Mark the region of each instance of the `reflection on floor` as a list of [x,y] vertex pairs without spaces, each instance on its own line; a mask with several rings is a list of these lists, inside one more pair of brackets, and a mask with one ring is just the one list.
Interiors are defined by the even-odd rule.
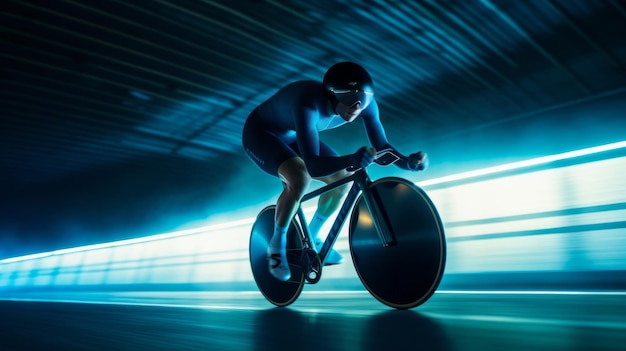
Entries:
[[0,349],[8,350],[251,350],[623,350],[626,343],[626,293],[616,292],[492,292],[439,291],[424,305],[411,310],[393,310],[381,304],[364,291],[350,292],[304,292],[297,302],[286,308],[274,308],[257,292],[233,293],[164,293],[154,292],[47,294],[0,295]]

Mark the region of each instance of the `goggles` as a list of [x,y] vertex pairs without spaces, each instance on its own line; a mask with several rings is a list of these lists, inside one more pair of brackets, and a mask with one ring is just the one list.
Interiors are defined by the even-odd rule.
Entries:
[[339,102],[349,107],[353,107],[356,103],[360,102],[362,110],[366,108],[373,99],[374,91],[360,90],[337,89],[332,91]]

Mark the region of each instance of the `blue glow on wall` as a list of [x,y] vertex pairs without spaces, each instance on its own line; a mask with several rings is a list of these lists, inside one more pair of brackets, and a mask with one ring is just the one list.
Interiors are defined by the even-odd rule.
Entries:
[[[448,243],[448,256],[446,275],[498,272],[535,272],[626,271],[626,141],[521,162],[418,182],[428,193],[437,206],[445,224]],[[0,260],[0,289],[47,288],[162,286],[191,286],[195,284],[212,284],[253,283],[248,261],[248,247],[249,233],[254,217],[212,224],[196,228],[135,239],[66,249]],[[358,279],[349,259],[345,264],[327,268],[319,285],[350,281],[358,285]],[[347,226],[335,246],[348,258]],[[305,212],[310,214],[315,208],[307,207]]]

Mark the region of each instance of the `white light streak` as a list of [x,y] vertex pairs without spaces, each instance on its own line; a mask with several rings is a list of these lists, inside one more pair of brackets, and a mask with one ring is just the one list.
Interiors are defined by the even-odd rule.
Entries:
[[423,186],[428,186],[462,180],[514,170],[551,163],[552,162],[575,158],[619,149],[626,148],[626,140],[614,143],[593,147],[547,156],[507,164],[471,171],[461,173],[423,181],[419,182],[418,185]]

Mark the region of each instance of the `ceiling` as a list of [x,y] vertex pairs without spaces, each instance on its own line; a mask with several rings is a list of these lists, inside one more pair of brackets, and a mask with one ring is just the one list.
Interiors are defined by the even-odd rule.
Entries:
[[159,0],[139,2],[115,1],[8,1],[2,1],[1,104],[0,180],[6,185],[48,183],[56,179],[124,163],[150,167],[171,167],[172,160],[187,159],[213,162],[241,156],[240,135],[242,124],[250,110],[283,84],[296,79],[320,79],[328,65],[341,60],[356,60],[368,68],[373,75],[388,134],[400,141],[413,137],[406,130],[413,123],[433,134],[448,133],[625,87],[626,83],[626,6],[620,1],[550,0],[516,1],[416,1],[396,2],[374,1],[237,1]]
[[[385,128],[394,145],[409,145],[415,140],[454,135],[473,128],[501,123],[531,113],[625,89],[626,83],[626,5],[620,0],[543,0],[299,1],[291,0],[207,1],[194,0],[20,1],[1,1],[0,102],[0,185],[4,194],[32,188],[49,189],[61,184],[71,184],[76,192],[99,186],[90,180],[97,174],[123,181],[149,174],[154,178],[196,177],[198,182],[219,184],[222,178],[233,177],[251,166],[240,146],[241,127],[249,112],[281,86],[296,79],[320,79],[328,66],[342,60],[358,61],[369,70],[373,78]],[[23,213],[47,212],[52,205],[32,211],[33,195],[22,201]],[[101,185],[100,196],[109,196],[111,189]],[[13,206],[16,199],[5,197],[5,206]]]

